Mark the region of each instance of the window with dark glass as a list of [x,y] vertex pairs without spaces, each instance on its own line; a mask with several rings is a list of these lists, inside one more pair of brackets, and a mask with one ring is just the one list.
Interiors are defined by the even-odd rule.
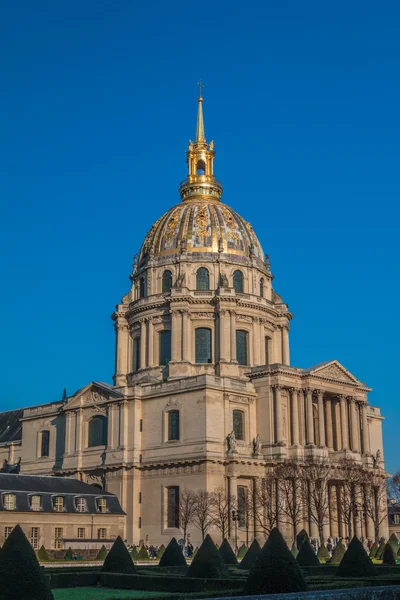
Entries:
[[49,455],[49,450],[50,432],[46,430],[41,432],[41,454],[39,454],[43,457],[48,457]]
[[107,418],[99,415],[92,418],[89,424],[88,446],[91,447],[105,445],[107,444]]
[[233,273],[233,286],[236,292],[243,293],[243,275],[241,271],[237,270]]
[[248,365],[248,345],[247,340],[248,342],[248,332],[241,330],[236,330],[236,356],[237,360],[240,365]]
[[246,511],[247,495],[247,488],[243,486],[237,486],[237,495],[238,517],[238,527],[246,527],[246,517],[247,509]]
[[205,328],[197,328],[195,331],[195,363],[211,363],[212,361],[211,343],[212,335],[211,329]]
[[260,296],[263,297],[264,295],[264,281],[262,278],[260,281]]
[[140,298],[142,298],[146,296],[146,282],[144,277],[143,276],[140,280],[139,284]]
[[172,486],[167,488],[167,528],[179,528],[179,486]]
[[167,413],[168,417],[168,440],[180,440],[180,416],[178,410],[172,410]]
[[132,359],[133,364],[132,365],[134,373],[140,369],[140,337],[135,337],[133,340],[133,355]]
[[168,365],[171,359],[171,330],[164,330],[159,333],[159,365]]
[[162,291],[163,293],[170,292],[172,288],[172,273],[170,270],[166,270],[163,274],[162,283]]
[[205,268],[199,268],[196,274],[196,289],[199,290],[209,290],[209,273],[207,269]]
[[270,364],[270,356],[269,358],[270,350],[270,339],[269,337],[265,337],[265,364],[268,365]]
[[233,413],[233,429],[235,436],[236,440],[244,440],[244,415],[242,411],[238,410],[234,410]]

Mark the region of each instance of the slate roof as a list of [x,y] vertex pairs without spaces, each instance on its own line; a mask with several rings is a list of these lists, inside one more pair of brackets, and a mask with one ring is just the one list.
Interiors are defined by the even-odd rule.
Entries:
[[55,512],[53,506],[53,497],[59,495],[65,497],[65,512],[72,512],[76,514],[75,497],[84,497],[87,501],[88,513],[98,514],[96,498],[107,498],[107,512],[114,514],[125,514],[121,507],[118,499],[114,494],[102,490],[73,478],[64,478],[53,476],[38,476],[0,473],[0,511],[4,511],[3,498],[3,493],[8,492],[12,492],[16,494],[16,501],[17,507],[16,512],[31,512],[30,503],[30,495],[34,494],[41,495],[41,504],[43,512]]
[[23,415],[24,409],[13,410],[4,412],[0,412],[0,443],[6,443],[14,441],[20,441],[22,438],[22,424],[20,420]]

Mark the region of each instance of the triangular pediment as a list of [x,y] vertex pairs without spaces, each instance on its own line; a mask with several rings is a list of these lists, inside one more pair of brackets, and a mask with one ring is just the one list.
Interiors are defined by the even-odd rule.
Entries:
[[321,377],[337,381],[360,385],[364,385],[344,367],[336,360],[335,360],[317,365],[306,370],[306,374]]
[[124,396],[119,390],[115,389],[107,384],[100,382],[91,382],[91,383],[77,391],[73,396],[68,399],[64,406],[64,409],[68,409],[101,404],[113,399],[122,399]]

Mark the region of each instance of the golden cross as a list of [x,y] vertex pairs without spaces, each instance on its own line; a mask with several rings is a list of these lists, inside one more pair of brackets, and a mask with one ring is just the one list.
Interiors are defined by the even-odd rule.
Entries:
[[199,85],[200,91],[200,97],[202,97],[202,88],[205,86],[201,83],[203,82],[200,80],[197,85]]

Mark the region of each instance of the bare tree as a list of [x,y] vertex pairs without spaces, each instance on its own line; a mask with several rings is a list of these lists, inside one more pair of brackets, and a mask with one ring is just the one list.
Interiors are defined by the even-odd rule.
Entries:
[[283,517],[284,522],[288,523],[292,527],[294,540],[296,539],[298,527],[303,518],[303,504],[304,492],[303,494],[304,480],[303,469],[297,461],[289,459],[277,465],[275,472],[276,474],[278,485],[279,510]]
[[239,504],[239,497],[238,500],[238,507],[239,526],[244,526],[246,533],[246,545],[249,546],[249,535],[250,527],[254,513],[254,509],[253,492],[247,487],[244,488],[244,492]]
[[277,501],[277,480],[274,471],[268,471],[264,478],[257,482],[254,491],[253,505],[254,507],[254,519],[259,529],[260,529],[268,536],[273,528],[277,526],[279,517],[279,504]]
[[195,495],[195,501],[193,519],[193,523],[196,528],[200,530],[202,537],[203,541],[209,528],[214,523],[213,506],[213,497],[208,491],[200,490]]
[[228,534],[230,516],[230,512],[236,508],[236,499],[233,495],[230,498],[224,487],[220,487],[211,493],[211,500],[212,504],[211,513],[213,518],[213,522],[220,531],[223,540]]
[[308,509],[310,520],[314,522],[318,529],[319,538],[322,544],[324,541],[324,526],[329,525],[330,519],[329,486],[329,482],[331,475],[331,470],[330,465],[323,461],[313,460],[305,465],[302,470],[302,474],[304,479],[304,485],[302,486],[303,502]]
[[387,520],[387,506],[386,483],[385,478],[383,473],[369,472],[365,474],[364,502],[363,506],[366,516],[370,518],[373,523],[374,531],[375,541],[379,541],[379,533],[380,525]]
[[196,499],[196,495],[193,491],[182,489],[179,495],[179,505],[178,509],[179,513],[179,521],[180,529],[182,530],[184,543],[186,543],[187,531],[189,525],[193,522],[195,514]]
[[338,497],[338,506],[341,517],[347,528],[347,532],[350,539],[354,534],[353,525],[356,521],[358,515],[362,513],[364,500],[363,490],[363,486],[366,482],[366,474],[362,466],[354,460],[349,458],[343,458],[339,460],[341,481],[340,482],[341,488]]

